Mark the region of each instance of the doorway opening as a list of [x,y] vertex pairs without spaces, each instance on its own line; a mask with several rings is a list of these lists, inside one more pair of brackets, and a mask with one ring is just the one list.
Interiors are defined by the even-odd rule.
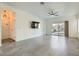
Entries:
[[64,36],[64,23],[55,23],[53,24],[52,25],[52,29],[51,32],[52,30],[52,35],[59,36]]
[[14,22],[15,14],[12,10],[6,9],[2,9],[4,10],[0,11],[0,15],[2,23],[1,27],[2,26],[1,40],[2,38],[1,42],[2,40],[2,44],[6,43],[10,43],[15,42],[14,33]]

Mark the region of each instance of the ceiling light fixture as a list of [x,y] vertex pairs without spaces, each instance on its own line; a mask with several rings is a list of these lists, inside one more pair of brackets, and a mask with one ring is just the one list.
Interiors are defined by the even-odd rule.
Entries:
[[59,13],[54,10],[56,9],[52,9],[46,4],[44,3],[46,2],[40,2],[40,4],[44,6],[47,11],[48,9],[48,15],[54,16],[58,16],[57,13]]

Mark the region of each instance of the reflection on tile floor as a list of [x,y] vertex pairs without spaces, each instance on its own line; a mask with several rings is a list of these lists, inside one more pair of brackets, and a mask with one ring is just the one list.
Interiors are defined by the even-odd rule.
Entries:
[[46,35],[48,36],[43,36],[39,37],[26,40],[20,41],[15,43],[7,44],[3,44],[2,48],[1,46],[0,49],[0,55],[3,56],[79,56],[79,40],[77,39],[66,38],[61,36],[57,37],[59,36]]

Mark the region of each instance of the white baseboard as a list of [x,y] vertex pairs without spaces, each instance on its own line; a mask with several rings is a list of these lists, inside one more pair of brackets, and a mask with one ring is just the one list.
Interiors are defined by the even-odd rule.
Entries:
[[44,35],[46,34],[42,34],[40,35],[34,36],[27,38],[19,40],[16,40],[16,42],[24,40],[27,40],[33,38],[39,37]]

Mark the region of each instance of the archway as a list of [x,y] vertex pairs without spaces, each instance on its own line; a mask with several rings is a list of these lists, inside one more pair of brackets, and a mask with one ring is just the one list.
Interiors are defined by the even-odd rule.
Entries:
[[14,22],[15,14],[12,10],[6,9],[4,9],[0,11],[0,14],[2,22],[2,33],[1,34],[2,38],[1,36],[2,42],[3,43],[8,43],[15,42],[14,35]]

